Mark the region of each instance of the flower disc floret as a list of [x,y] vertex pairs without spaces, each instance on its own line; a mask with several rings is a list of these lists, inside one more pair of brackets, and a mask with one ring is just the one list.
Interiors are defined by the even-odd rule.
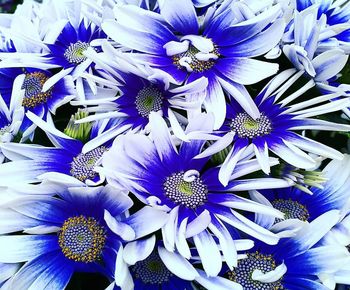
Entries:
[[160,285],[168,281],[173,275],[166,267],[162,261],[157,253],[154,250],[146,259],[138,262],[134,266],[130,268],[134,274],[136,278],[141,279],[143,283],[148,284],[156,284]]
[[176,203],[181,204],[189,208],[195,208],[200,205],[204,204],[207,198],[208,191],[207,187],[203,182],[200,177],[194,177],[193,181],[185,181],[185,172],[180,172],[172,175],[167,178],[164,184],[164,189],[166,196]]
[[261,116],[255,120],[250,116],[244,112],[239,114],[231,121],[231,127],[232,131],[236,132],[240,138],[253,138],[266,135],[270,133],[272,129],[272,124],[268,117],[263,114],[259,115]]
[[36,71],[38,72],[27,73],[21,88],[25,90],[24,95],[22,102],[23,107],[32,108],[39,104],[44,103],[52,96],[52,88],[45,92],[42,92],[43,86],[44,84],[49,78],[45,73]]
[[150,113],[152,111],[156,112],[162,109],[163,100],[163,96],[162,93],[157,87],[153,86],[149,86],[144,88],[140,90],[136,97],[135,103],[138,113],[143,117],[148,117]]
[[268,272],[272,271],[276,269],[276,263],[272,255],[266,255],[262,254],[257,251],[253,253],[247,253],[247,258],[238,261],[238,266],[228,273],[228,278],[232,281],[239,283],[245,290],[257,290],[255,289],[264,290],[283,290],[284,288],[281,283],[281,279],[271,283],[264,283],[257,280],[253,280],[252,277],[254,270],[259,270],[264,274]]
[[62,252],[67,258],[76,262],[90,263],[99,259],[106,242],[106,232],[103,226],[98,223],[95,218],[82,216],[71,217],[66,220],[65,221],[59,234],[59,245],[61,248]]

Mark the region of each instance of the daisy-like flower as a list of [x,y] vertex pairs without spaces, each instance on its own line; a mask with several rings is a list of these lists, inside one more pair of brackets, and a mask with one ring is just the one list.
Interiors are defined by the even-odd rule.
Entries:
[[349,24],[350,16],[350,5],[344,0],[332,0],[328,1],[308,0],[296,0],[296,9],[301,12],[311,6],[316,4],[318,8],[317,11],[317,18],[325,17],[327,25],[334,31],[333,35],[329,35],[322,40],[321,47],[322,50],[339,45],[346,53],[350,53],[350,47],[349,43],[350,39],[350,28]]
[[268,216],[262,214],[256,213],[254,221],[261,226],[284,237],[291,236],[303,228],[303,223],[311,222],[327,211],[334,210],[347,211],[350,204],[348,200],[348,196],[350,169],[350,160],[349,155],[345,155],[343,160],[333,160],[325,167],[321,173],[323,178],[328,181],[324,183],[319,188],[313,187],[309,187],[306,192],[294,187],[272,190],[250,191],[250,197],[252,200],[279,210],[284,213],[284,219],[278,219]]
[[249,290],[262,289],[299,289],[322,290],[331,289],[321,284],[317,276],[320,273],[334,274],[337,270],[350,261],[350,255],[344,247],[328,246],[319,246],[317,244],[321,239],[337,222],[339,218],[339,211],[329,211],[308,224],[294,237],[281,239],[277,246],[268,246],[261,243],[256,243],[255,247],[250,251],[246,252],[246,258],[239,260],[237,267],[227,273],[229,279],[242,285],[243,289]]
[[155,289],[164,290],[170,289],[174,290],[179,289],[193,290],[197,289],[193,284],[194,281],[207,288],[213,290],[234,289],[241,290],[241,286],[238,284],[220,277],[209,277],[202,273],[204,272],[198,269],[183,257],[175,252],[170,252],[165,249],[161,240],[156,243],[156,239],[153,234],[151,237],[137,240],[129,243],[123,249],[121,246],[118,252],[117,263],[110,268],[114,270],[110,275],[114,281],[107,289],[110,290],[115,290],[119,289],[126,290],[132,289],[149,290]]
[[225,122],[219,131],[226,134],[223,138],[201,155],[208,156],[232,144],[232,148],[220,169],[219,178],[224,185],[228,183],[237,161],[237,157],[246,150],[250,150],[252,145],[256,156],[264,172],[268,174],[270,170],[267,160],[271,151],[289,164],[299,168],[310,169],[316,165],[316,161],[304,151],[331,158],[340,159],[344,156],[334,149],[313,140],[297,133],[301,130],[311,130],[350,131],[350,126],[311,118],[328,112],[332,112],[349,106],[349,101],[346,97],[333,102],[323,103],[341,95],[341,92],[325,95],[290,105],[290,103],[305,93],[302,89],[280,100],[281,95],[289,88],[294,81],[300,77],[300,73],[294,74],[295,70],[291,69],[283,72],[271,81],[258,95],[254,100],[261,115],[255,120],[246,113],[238,103],[233,100],[227,106],[227,113]]
[[318,84],[325,83],[339,73],[345,65],[348,59],[348,55],[341,49],[337,45],[329,46],[327,50],[321,53],[317,50],[321,42],[325,36],[334,36],[337,32],[332,30],[332,27],[326,26],[326,17],[317,18],[319,5],[313,5],[300,12],[296,11],[294,18],[294,25],[291,25],[291,31],[287,32],[283,39],[284,43],[283,47],[283,51],[287,58],[291,61],[295,68],[306,75],[311,80],[305,85],[306,89]]
[[64,27],[53,44],[47,44],[50,52],[43,57],[50,63],[57,67],[63,67],[62,71],[45,84],[44,90],[48,89],[59,79],[64,75],[71,74],[74,80],[90,67],[91,61],[83,53],[91,46],[91,42],[96,39],[105,38],[104,34],[99,27],[90,22],[83,18],[78,27],[74,27],[70,21]]
[[140,52],[139,54],[133,53],[134,57],[140,61],[168,73],[173,78],[173,82],[180,84],[184,82],[190,83],[203,76],[207,77],[209,82],[206,99],[203,101],[207,111],[215,114],[215,128],[221,127],[225,114],[225,101],[224,90],[230,93],[253,118],[258,118],[257,107],[247,93],[243,85],[252,84],[276,73],[279,65],[251,59],[253,57],[264,54],[274,47],[280,40],[284,30],[284,21],[278,18],[281,13],[280,6],[276,5],[257,16],[246,20],[235,5],[236,1],[228,0],[224,1],[217,9],[208,11],[204,23],[199,23],[193,3],[189,0],[174,1],[166,0],[160,3],[160,14],[143,10],[134,6],[127,6],[116,7],[114,10],[117,21],[108,19],[102,23],[102,28],[110,38],[130,49]]
[[89,142],[85,144],[81,141],[70,137],[55,128],[51,119],[47,122],[45,122],[31,112],[26,114],[33,122],[45,132],[55,147],[48,147],[32,144],[26,144],[8,143],[0,144],[3,153],[11,162],[4,163],[0,168],[0,181],[2,185],[12,185],[17,182],[32,183],[47,178],[57,179],[76,186],[92,185],[101,184],[104,180],[104,176],[99,175],[94,169],[99,163],[103,154],[108,150],[108,146],[100,146],[85,152],[85,147]]
[[[132,63],[132,59],[127,58],[123,55],[112,61],[113,56],[94,53],[91,51],[87,54],[97,65],[97,71],[101,78],[96,76],[86,74],[85,77],[98,83],[109,89],[115,89],[118,96],[111,100],[108,94],[106,99],[96,98],[92,98],[86,101],[76,101],[71,104],[78,105],[88,104],[90,111],[96,111],[96,114],[79,121],[78,123],[103,119],[119,119],[115,126],[109,126],[109,129],[95,138],[93,143],[98,144],[99,140],[105,141],[113,138],[124,131],[131,129],[135,131],[144,130],[149,122],[149,116],[151,112],[159,112],[163,117],[168,118],[172,124],[179,126],[176,115],[180,118],[184,119],[181,115],[177,114],[173,109],[180,109],[188,111],[190,115],[192,110],[200,109],[202,103],[205,96],[205,90],[208,83],[207,79],[203,77],[189,84],[179,87],[174,88],[170,86],[167,76],[164,73],[156,71],[150,68],[144,68]],[[189,94],[198,96],[198,100],[187,100]]]
[[[41,118],[46,119],[49,112],[55,114],[57,108],[67,103],[71,100],[75,98],[74,84],[70,76],[66,76],[60,80],[46,92],[43,92],[43,87],[45,83],[52,75],[52,73],[48,71],[35,68],[25,68],[21,69],[17,68],[11,68],[7,69],[0,69],[0,92],[4,97],[6,103],[9,104],[11,103],[18,107],[22,106],[25,112],[32,112]],[[35,127],[32,122],[26,117],[24,117],[20,130],[23,135],[22,139],[32,138]],[[13,92],[11,96],[9,92]]]
[[[106,273],[107,260],[126,242],[145,236],[161,227],[164,222],[165,214],[161,211],[146,207],[129,217],[128,210],[134,203],[126,194],[110,186],[92,188],[71,188],[67,190],[65,188],[57,193],[59,197],[43,197],[19,199],[8,205],[8,208],[2,210],[3,218],[7,217],[13,221],[5,227],[1,226],[1,234],[8,234],[20,231],[24,231],[27,235],[12,234],[0,236],[0,261],[6,263],[26,262],[21,268],[9,281],[11,289],[64,289],[74,272],[97,272]],[[146,217],[153,220],[152,223],[143,223]]]
[[[345,217],[336,225],[331,229],[320,243],[324,246],[330,246],[337,247],[342,246],[350,252],[350,222],[349,207],[348,211]],[[331,275],[324,273],[319,273],[319,277],[325,285],[326,285],[331,289],[335,288],[335,284],[340,284],[337,289],[341,290],[345,290],[350,284],[350,261],[340,267],[338,271]],[[347,183],[347,189],[349,186]]]
[[[29,19],[25,18],[25,22],[16,21],[23,25],[29,22],[28,34],[32,31],[34,35],[29,37],[16,29],[12,37],[13,30],[12,27],[5,30],[7,37],[15,42],[16,53],[1,53],[0,57],[2,60],[0,68],[22,67],[32,67],[40,69],[49,69],[62,68],[61,70],[48,78],[42,89],[43,94],[47,92],[60,80],[67,75],[71,75],[74,80],[78,79],[82,73],[88,70],[91,66],[91,62],[84,54],[87,48],[93,46],[95,50],[100,50],[99,44],[93,45],[94,40],[106,37],[100,27],[87,18],[83,16],[85,7],[79,0],[77,1],[66,1],[65,4],[55,1],[50,1],[45,5],[40,6],[40,9]],[[37,27],[37,23],[44,23],[45,25]],[[28,49],[29,44],[31,44],[32,50]],[[44,26],[50,28],[45,30]],[[53,17],[49,20],[47,17]],[[19,42],[19,48],[16,47]]]
[[[192,255],[186,239],[192,238],[200,256],[205,270],[212,277],[219,273],[222,263],[219,250],[212,234],[219,238],[219,242],[227,263],[231,267],[236,264],[236,255],[229,249],[234,248],[234,243],[225,223],[230,225],[270,244],[276,244],[278,239],[268,231],[259,227],[239,213],[237,209],[269,214],[281,217],[280,212],[273,209],[265,212],[266,207],[232,193],[239,191],[255,188],[274,188],[291,186],[287,181],[271,178],[239,179],[245,175],[258,170],[259,166],[256,160],[239,160],[236,170],[231,176],[231,180],[227,187],[223,187],[218,179],[218,167],[204,167],[209,158],[195,158],[201,151],[205,141],[182,142],[179,150],[175,147],[165,121],[157,113],[150,113],[150,126],[153,142],[149,137],[139,134],[129,134],[117,137],[111,149],[103,155],[102,167],[97,169],[107,177],[108,183],[123,186],[132,192],[143,202],[164,210],[169,213],[169,219],[162,229],[162,233],[165,246],[171,252],[176,248],[181,255],[189,259]],[[201,118],[196,118],[196,122],[189,125],[193,131],[198,130],[203,126]],[[270,159],[269,163],[275,166],[276,160]]]

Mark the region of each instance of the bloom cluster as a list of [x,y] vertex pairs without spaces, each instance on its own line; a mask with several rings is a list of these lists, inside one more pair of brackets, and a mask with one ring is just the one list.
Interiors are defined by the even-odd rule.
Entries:
[[350,132],[350,84],[346,84],[350,49],[350,3],[346,0],[48,0],[40,2],[26,0],[11,14],[0,14],[0,289],[19,290],[107,289],[184,290],[197,289],[220,290],[309,290],[346,289],[350,282],[350,150],[346,143]]

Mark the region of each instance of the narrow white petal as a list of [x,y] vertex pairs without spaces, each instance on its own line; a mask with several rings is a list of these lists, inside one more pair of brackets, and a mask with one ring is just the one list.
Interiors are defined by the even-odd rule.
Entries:
[[287,268],[285,264],[283,263],[277,267],[273,270],[266,273],[263,273],[261,270],[255,269],[252,274],[252,279],[264,283],[271,283],[275,282],[281,278],[287,272]]
[[222,261],[220,252],[216,243],[211,235],[206,231],[204,231],[199,234],[193,237],[193,240],[197,249],[202,262],[203,267],[206,273],[210,276],[217,276],[221,269],[222,265]]
[[191,281],[195,279],[198,275],[197,271],[196,270],[192,265],[191,263],[181,256],[175,253],[167,251],[165,248],[159,247],[158,248],[158,252],[160,257],[167,268],[173,273],[180,278],[186,280]]

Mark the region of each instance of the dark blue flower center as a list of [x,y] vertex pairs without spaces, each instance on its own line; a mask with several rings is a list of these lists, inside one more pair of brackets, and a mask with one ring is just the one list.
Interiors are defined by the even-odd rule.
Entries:
[[44,84],[48,79],[49,78],[45,73],[41,72],[34,72],[32,73],[27,73],[21,88],[25,90],[23,99],[22,104],[25,107],[32,108],[38,105],[38,104],[45,103],[52,95],[52,88],[45,92],[41,92]]
[[99,259],[106,242],[106,232],[103,226],[100,225],[93,217],[78,216],[69,218],[65,221],[59,234],[59,245],[61,248],[63,254],[69,259],[79,262],[88,263],[93,262]]
[[[272,206],[285,214],[285,219],[298,219],[302,221],[308,221],[309,217],[309,213],[306,207],[300,203],[296,201],[289,199],[276,199],[271,202]],[[282,219],[277,219],[276,217],[275,223],[282,221]]]
[[154,250],[146,259],[138,262],[133,266],[132,265],[131,270],[137,279],[141,279],[143,283],[148,284],[161,284],[168,281],[173,275],[166,267],[160,258],[158,253]]
[[84,53],[90,46],[89,43],[84,42],[80,41],[75,42],[77,43],[71,43],[64,53],[64,56],[69,63],[74,64],[79,64],[86,60],[87,59]]
[[244,112],[238,114],[232,121],[230,125],[231,129],[241,138],[254,138],[259,136],[263,136],[269,134],[272,130],[272,126],[271,122],[268,117],[263,114],[261,114],[259,118],[255,120],[250,116]]
[[138,113],[143,117],[148,117],[151,112],[156,112],[162,109],[163,100],[163,96],[162,93],[157,87],[153,86],[149,86],[144,88],[140,90],[136,97],[135,103]]
[[207,199],[208,190],[206,185],[203,182],[200,177],[195,177],[193,181],[189,182],[184,180],[185,172],[180,172],[172,175],[167,178],[163,186],[164,188],[165,195],[173,201],[178,204],[180,204],[193,209],[200,205],[203,205]]
[[73,161],[71,164],[71,168],[70,172],[72,176],[82,181],[84,181],[87,179],[92,179],[98,174],[94,171],[94,167],[98,164],[97,163],[101,158],[104,152],[107,151],[107,147],[102,146],[92,150],[85,154],[81,153],[73,159]]
[[272,255],[264,255],[257,252],[253,253],[248,253],[247,258],[238,260],[238,266],[228,273],[228,276],[230,280],[240,284],[244,290],[280,290],[284,289],[281,283],[281,279],[275,282],[269,283],[265,283],[252,279],[252,275],[255,270],[259,270],[264,274],[271,271],[276,269],[276,264],[274,259]]

